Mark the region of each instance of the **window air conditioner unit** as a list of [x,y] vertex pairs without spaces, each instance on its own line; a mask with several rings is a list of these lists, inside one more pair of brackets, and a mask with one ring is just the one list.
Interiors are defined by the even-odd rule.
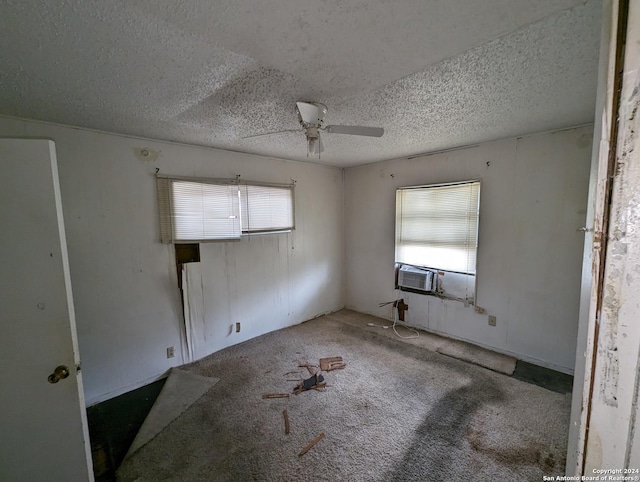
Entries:
[[428,292],[433,292],[434,272],[429,270],[421,269],[406,265],[402,265],[398,274],[398,286],[401,288],[406,288]]

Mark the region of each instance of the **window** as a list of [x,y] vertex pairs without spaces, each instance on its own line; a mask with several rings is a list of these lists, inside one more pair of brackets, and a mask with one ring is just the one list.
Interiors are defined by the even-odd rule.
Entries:
[[290,231],[294,227],[293,198],[293,191],[290,185],[285,187],[246,184],[248,185],[240,185],[242,214],[241,218],[242,224],[242,231],[246,233],[258,233],[280,231]]
[[401,188],[396,191],[396,262],[417,266],[474,275],[476,271],[476,263],[478,232],[480,182],[475,181],[452,184]]
[[293,186],[274,185],[240,184],[234,180],[215,180],[176,178],[157,175],[157,184],[162,242],[168,243],[173,242],[226,240],[239,240],[242,234],[252,234],[291,231],[294,227],[293,196]]

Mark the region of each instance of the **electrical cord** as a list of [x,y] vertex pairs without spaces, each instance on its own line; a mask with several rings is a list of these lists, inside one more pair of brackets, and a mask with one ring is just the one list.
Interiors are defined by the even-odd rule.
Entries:
[[393,310],[394,316],[393,330],[394,332],[399,338],[408,339],[418,338],[420,333],[416,330],[407,326],[404,324],[400,324],[400,326],[402,326],[412,332],[416,334],[415,335],[407,336],[400,335],[396,329],[396,325],[398,322],[396,314],[396,310]]
[[[393,322],[392,328],[394,332],[399,338],[408,339],[419,338],[419,333],[416,329],[411,328],[403,323],[400,323],[397,319],[397,311],[396,307],[399,300],[397,299],[394,301],[379,303],[379,306],[382,307],[387,305],[392,304]],[[414,333],[414,335],[406,336],[400,335],[396,329],[396,325],[401,326],[410,331]],[[398,296],[398,292],[396,289],[396,297]]]

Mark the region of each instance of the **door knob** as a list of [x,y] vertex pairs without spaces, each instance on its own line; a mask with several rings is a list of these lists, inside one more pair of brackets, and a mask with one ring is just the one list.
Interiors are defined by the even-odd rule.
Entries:
[[53,383],[52,384],[56,383],[62,379],[68,378],[69,374],[69,370],[67,366],[61,365],[57,367],[56,367],[53,373],[49,375],[48,379],[49,383]]

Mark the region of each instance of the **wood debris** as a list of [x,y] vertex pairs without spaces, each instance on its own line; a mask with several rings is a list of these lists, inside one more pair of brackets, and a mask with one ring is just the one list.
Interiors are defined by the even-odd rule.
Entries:
[[302,364],[298,366],[301,367],[306,367],[309,372],[309,374],[314,375],[316,374],[318,366],[310,364],[306,363],[308,364]]
[[325,437],[325,433],[321,433],[305,446],[299,454],[299,456],[303,456],[305,454],[315,445],[321,440]]
[[262,399],[285,398],[289,398],[290,395],[287,393],[265,393],[267,394],[262,394]]
[[285,430],[285,434],[289,434],[290,430],[290,425],[288,415],[288,413],[286,409],[284,409],[283,412],[284,422]]
[[313,385],[308,388],[305,388],[302,384],[295,388],[293,392],[293,394],[297,395],[300,393],[304,391],[311,390],[316,390],[323,391],[327,387],[326,382],[320,382]]
[[334,357],[322,358],[319,360],[320,364],[320,369],[323,371],[329,371],[337,369],[344,369],[346,365],[343,361],[343,358],[340,356]]
[[326,385],[324,377],[321,372],[318,368],[311,377],[305,380],[300,381],[296,386],[292,392],[296,395],[304,391],[313,389],[324,388]]

